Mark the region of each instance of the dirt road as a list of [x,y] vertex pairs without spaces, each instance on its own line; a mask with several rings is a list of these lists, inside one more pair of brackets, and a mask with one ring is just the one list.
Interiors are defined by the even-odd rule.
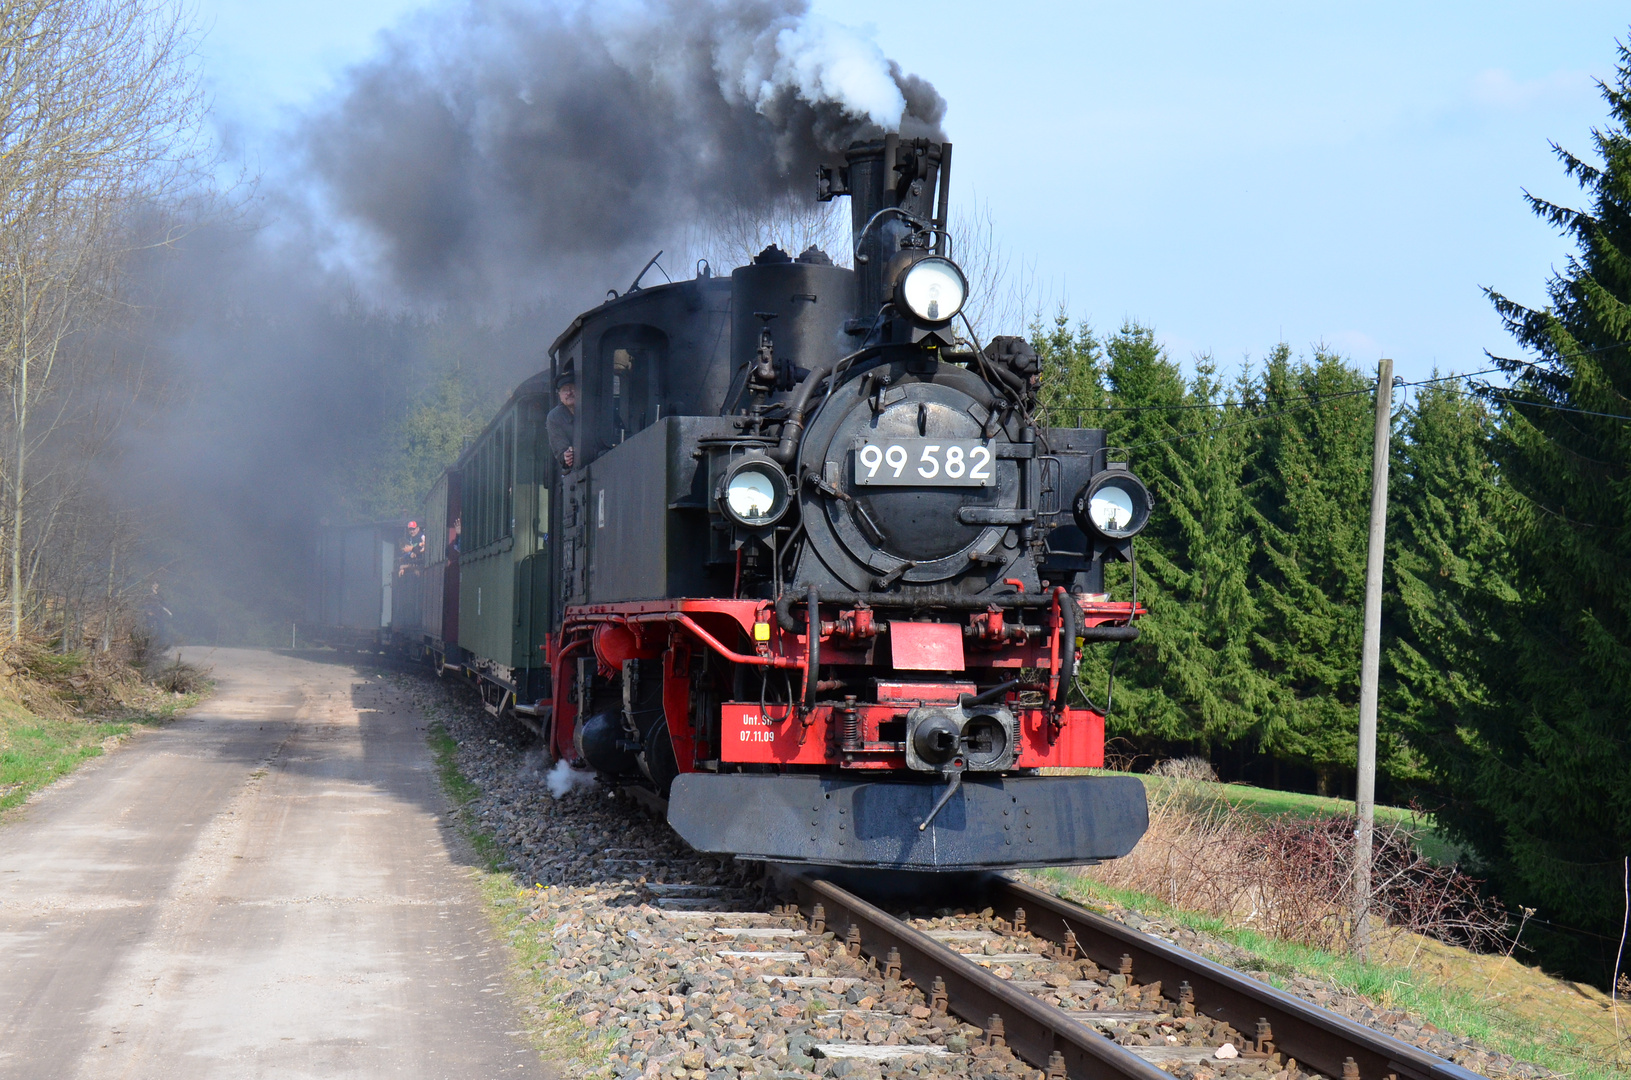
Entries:
[[214,1077],[519,1077],[548,1075],[516,1031],[521,1026],[506,998],[501,947],[490,939],[477,894],[446,815],[417,708],[377,677],[344,664],[259,651],[187,649],[186,659],[212,667],[219,692],[187,718],[138,738],[46,792],[16,819],[0,825],[0,1077],[169,1078]]

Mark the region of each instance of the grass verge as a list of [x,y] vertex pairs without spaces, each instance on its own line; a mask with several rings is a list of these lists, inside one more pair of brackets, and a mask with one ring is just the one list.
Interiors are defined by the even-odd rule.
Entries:
[[[1197,797],[1260,816],[1337,817],[1353,814],[1356,808],[1351,800],[1257,787],[1245,784],[1157,775],[1153,773],[1128,773],[1099,769],[1045,769],[1046,774],[1090,773],[1100,775],[1131,775],[1143,782],[1152,799],[1168,797],[1176,793],[1192,798]],[[1465,851],[1435,830],[1431,815],[1419,814],[1407,808],[1377,805],[1375,809],[1376,822],[1385,825],[1397,825],[1410,833],[1418,850],[1437,865],[1452,866],[1464,861]]]
[[431,721],[428,726],[429,744],[443,789],[455,806],[455,817],[462,833],[480,862],[484,875],[500,876],[499,867],[502,861],[502,850],[491,834],[474,826],[462,811],[481,794],[479,788],[459,771],[456,758],[457,743],[439,721]]
[[503,865],[503,851],[494,837],[463,812],[481,793],[479,787],[457,768],[457,742],[439,720],[428,723],[428,739],[440,782],[455,807],[454,816],[461,833],[481,864],[477,871],[477,882],[495,938],[506,944],[511,990],[526,1023],[527,1041],[563,1076],[568,1078],[611,1076],[607,1061],[613,1044],[610,1036],[583,1027],[574,1012],[556,1001],[571,991],[571,985],[554,974],[553,921],[540,918],[538,901],[542,886],[524,887]]
[[[1182,780],[1139,773],[1152,795],[1159,795],[1176,786],[1203,791],[1212,798],[1234,808],[1265,816],[1291,815],[1301,817],[1344,816],[1355,812],[1353,801],[1317,795],[1260,788],[1243,784]],[[1422,855],[1441,865],[1453,865],[1461,861],[1463,856],[1461,849],[1435,831],[1430,815],[1421,815],[1405,807],[1375,806],[1375,818],[1379,824],[1395,824],[1409,831]]]
[[198,703],[202,693],[167,696],[148,705],[143,711],[111,720],[37,716],[16,701],[0,699],[0,815],[18,806],[38,790],[67,775],[82,764],[103,754],[139,728],[161,725]]
[[553,921],[540,918],[534,902],[540,889],[520,887],[509,873],[484,873],[480,884],[495,932],[509,947],[513,988],[529,1022],[528,1037],[539,1053],[566,1077],[611,1077],[615,1072],[608,1063],[615,1041],[615,1031],[586,1029],[572,1009],[556,1002],[572,991],[572,984],[554,975]]
[[1406,1011],[1440,1028],[1576,1080],[1610,1080],[1626,1076],[1623,1064],[1615,1064],[1612,1016],[1605,1010],[1606,996],[1590,988],[1557,980],[1504,958],[1483,956],[1412,935],[1393,940],[1381,962],[1361,963],[1348,956],[1268,937],[1212,916],[1177,909],[1148,894],[1111,887],[1065,870],[1039,871],[1038,877],[1066,897],[1094,908],[1105,902],[1168,918],[1249,952],[1255,961],[1244,966],[1266,973],[1270,982],[1284,989],[1289,978],[1296,975],[1323,979],[1368,998],[1383,1008]]

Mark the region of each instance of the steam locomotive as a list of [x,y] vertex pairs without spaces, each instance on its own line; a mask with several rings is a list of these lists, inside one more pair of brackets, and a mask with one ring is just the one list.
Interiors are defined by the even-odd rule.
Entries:
[[[1136,639],[1138,605],[1105,595],[1105,563],[1127,558],[1152,509],[1149,491],[1109,452],[1103,430],[1045,427],[1034,421],[1039,360],[1022,337],[979,343],[962,312],[970,287],[948,250],[947,219],[951,144],[892,137],[857,143],[817,177],[819,199],[851,199],[854,269],[839,267],[814,247],[795,257],[772,247],[723,278],[701,263],[693,280],[629,289],[576,318],[548,349],[549,368],[523,383],[433,490],[417,523],[432,540],[389,629],[436,662],[476,680],[493,715],[512,716],[539,734],[551,754],[664,801],[671,826],[696,849],[775,861],[939,872],[1080,863],[1125,855],[1148,825],[1144,789],[1136,778],[1062,772],[1103,765],[1104,716],[1069,700],[1083,646]],[[545,422],[564,376],[577,383],[570,468],[551,450]]]

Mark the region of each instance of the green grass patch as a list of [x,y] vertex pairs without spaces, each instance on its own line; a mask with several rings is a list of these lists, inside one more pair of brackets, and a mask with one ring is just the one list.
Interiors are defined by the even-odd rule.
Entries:
[[585,1028],[570,1007],[558,1002],[575,988],[554,973],[553,921],[538,918],[535,888],[524,888],[503,866],[503,851],[494,837],[461,812],[481,794],[479,787],[457,768],[457,743],[441,722],[431,718],[427,728],[428,742],[442,787],[453,804],[460,830],[482,864],[477,880],[495,936],[508,945],[510,984],[527,1022],[527,1040],[564,1077],[611,1077],[613,1070],[606,1064],[615,1041],[614,1034]]
[[163,724],[200,700],[198,693],[165,699],[147,711],[113,720],[75,718],[57,719],[35,716],[14,701],[0,700],[0,813],[13,809],[27,800],[34,792],[67,775],[83,763],[102,755],[104,751],[139,727]]
[[1515,1014],[1501,1004],[1499,987],[1491,985],[1483,993],[1436,984],[1427,972],[1403,966],[1358,962],[1353,957],[1267,937],[1251,930],[1232,926],[1223,919],[1172,908],[1154,896],[1110,887],[1066,870],[1044,870],[1037,875],[1061,895],[1104,914],[1103,901],[1151,915],[1160,915],[1247,951],[1252,957],[1243,967],[1267,973],[1271,983],[1285,990],[1289,978],[1298,974],[1325,980],[1362,995],[1386,1008],[1405,1011],[1437,1027],[1577,1080],[1615,1080],[1625,1075],[1623,1069],[1607,1059],[1609,1051],[1562,1025]]
[[[480,794],[480,788],[459,771],[456,759],[457,743],[440,722],[432,720],[428,726],[428,740],[442,788],[455,805],[456,810],[461,811]],[[504,860],[502,851],[496,840],[487,832],[473,826],[460,815],[462,831],[487,874],[495,874]]]
[[510,949],[512,986],[529,1019],[528,1036],[534,1047],[566,1077],[610,1077],[614,1071],[607,1063],[616,1041],[617,1029],[586,1029],[571,1007],[557,1003],[576,987],[554,974],[553,921],[539,919],[534,913],[535,889],[520,887],[509,873],[484,873],[480,882],[490,919],[500,939],[506,941]]

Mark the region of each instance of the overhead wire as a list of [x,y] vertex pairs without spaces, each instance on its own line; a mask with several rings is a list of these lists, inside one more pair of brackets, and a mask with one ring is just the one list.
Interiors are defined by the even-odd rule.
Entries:
[[[1255,407],[1266,403],[1262,401],[1230,402],[1208,402],[1139,406],[1044,406],[1038,411],[1047,412],[1157,412]],[[1371,388],[1358,391],[1349,391],[1330,394],[1316,394],[1276,399],[1280,401],[1316,401],[1371,393]]]
[[1476,396],[1488,400],[1519,407],[1530,407],[1552,411],[1631,422],[1631,415],[1617,414],[1581,409],[1542,402],[1491,394],[1474,388],[1466,392],[1465,396]]
[[[1247,426],[1310,409],[1327,402],[1355,396],[1369,396],[1375,392],[1375,381],[1363,389],[1335,393],[1262,400],[1257,402],[1232,402],[1153,406],[1103,407],[1043,407],[1037,411],[1044,415],[1055,412],[1109,411],[1116,412],[1161,411],[1171,412],[1194,409],[1248,408],[1287,402],[1300,403],[1291,408],[1284,408],[1170,437],[1133,444],[1120,448],[1126,451],[1171,444],[1237,427]],[[1488,400],[1518,408],[1531,408],[1631,422],[1631,415],[1617,414],[1582,409],[1490,393],[1488,389],[1474,389],[1469,392]],[[1394,387],[1406,389],[1446,382],[1466,380],[1478,375],[1492,373],[1504,369],[1487,369],[1482,371],[1410,381],[1395,381]]]
[[[1169,411],[1258,407],[1265,404],[1306,401],[1311,402],[1370,394],[1375,390],[1373,384],[1363,389],[1326,394],[1311,394],[1253,401],[1202,402],[1165,405],[1131,406],[1045,406],[1039,411],[1050,412],[1124,412]],[[1427,379],[1406,383],[1396,381],[1395,386],[1416,386],[1464,379],[1479,375],[1500,372],[1501,368],[1491,368],[1478,371]]]
[[[1139,406],[1045,406],[1039,411],[1052,412],[1118,412],[1173,411],[1196,409],[1256,407],[1267,402],[1261,401],[1228,401]],[[1395,381],[1395,385],[1408,387],[1463,380],[1479,375],[1505,373],[1509,368],[1499,366],[1470,372],[1440,376],[1408,382]],[[1578,358],[1620,348],[1631,348],[1630,344],[1615,343],[1588,349],[1560,354],[1552,359],[1561,360]],[[1281,402],[1296,401],[1314,401],[1373,392],[1374,386],[1365,390],[1329,395],[1316,394],[1276,399]],[[1542,365],[1530,361],[1499,357],[1485,353],[1503,364],[1538,368]]]
[[[1159,405],[1121,406],[1077,406],[1048,405],[1038,408],[1039,413],[1124,412],[1169,412],[1210,409],[1249,408],[1292,402],[1318,402],[1374,393],[1373,383],[1365,389],[1328,394],[1314,394],[1248,401],[1200,402]],[[1470,372],[1440,376],[1406,382],[1396,380],[1394,386],[1411,387],[1466,380],[1479,375],[1505,373],[1509,368],[1498,366]],[[1628,416],[1571,409],[1567,407],[1515,399],[1510,403],[1631,421]],[[1620,348],[1631,348],[1631,345],[1616,343],[1558,355],[1553,359],[1562,360],[1582,357]],[[1536,362],[1497,357],[1486,353],[1503,364],[1539,368]],[[1486,392],[1480,391],[1481,396],[1499,400]],[[1264,414],[1264,419],[1281,413]]]

